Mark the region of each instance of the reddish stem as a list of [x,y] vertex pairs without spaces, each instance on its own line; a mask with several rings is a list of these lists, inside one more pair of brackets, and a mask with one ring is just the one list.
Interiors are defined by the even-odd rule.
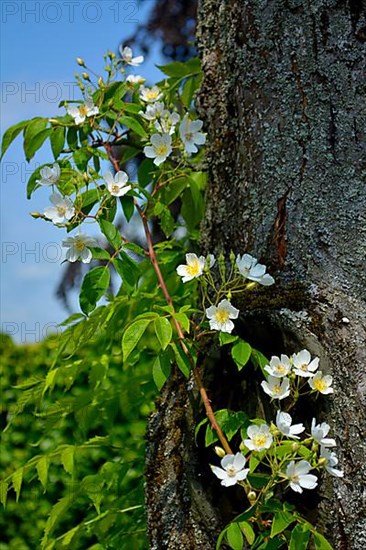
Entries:
[[[195,365],[189,350],[184,341],[184,332],[179,322],[173,316],[173,321],[179,337],[179,341],[183,351],[187,357],[191,365],[194,378],[200,393],[201,398],[205,408],[206,414],[211,424],[212,429],[216,431],[218,437],[224,449],[227,454],[233,454],[229,444],[216,419],[209,399],[198,369]],[[153,245],[151,232],[148,223],[148,219],[134,198],[134,203],[142,221],[148,247],[148,253],[152,264],[156,273],[160,287],[168,304],[172,307],[174,313],[174,306],[173,301],[168,290],[157,259]],[[104,146],[107,152],[109,158],[116,172],[120,171],[120,167],[118,162],[114,157],[110,143],[105,142]]]

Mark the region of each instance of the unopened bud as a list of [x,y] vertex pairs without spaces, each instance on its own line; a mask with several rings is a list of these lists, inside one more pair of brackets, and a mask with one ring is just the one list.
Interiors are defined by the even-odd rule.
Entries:
[[230,301],[231,301],[232,297],[232,295],[231,291],[228,291],[227,296],[227,300]]
[[79,65],[83,67],[85,67],[85,63],[83,59],[79,57],[76,60],[78,64]]
[[31,212],[30,214],[33,218],[37,219],[38,218],[42,218],[44,217],[41,213],[37,212]]
[[229,258],[232,265],[235,263],[236,257],[233,251],[231,249]]
[[98,86],[102,88],[103,86],[104,88],[104,81],[102,77],[99,77],[98,80]]
[[104,69],[106,72],[111,73],[112,71],[112,67],[110,65],[106,65],[104,68]]
[[84,72],[82,74],[83,79],[87,81],[90,81],[90,78],[88,73]]
[[49,119],[48,119],[50,124],[54,126],[60,125],[60,123],[57,119],[51,118]]
[[319,457],[318,465],[321,466],[325,466],[327,463],[327,459],[325,457],[321,457],[320,459]]
[[242,453],[243,452],[247,451],[247,449],[243,441],[240,444],[239,449]]
[[89,176],[87,172],[84,172],[82,176],[85,182],[88,183],[89,181]]
[[220,446],[216,446],[215,445],[214,450],[218,457],[223,458],[226,454],[223,448],[219,447]]
[[257,283],[255,282],[251,282],[246,285],[246,290],[251,290],[256,287]]
[[311,449],[312,452],[316,453],[318,449],[318,443],[314,442],[313,443]]
[[247,496],[250,503],[251,503],[256,500],[257,496],[255,492],[253,491],[249,491],[248,495]]
[[298,451],[300,447],[300,443],[298,442],[294,442],[293,444],[292,442],[291,448],[292,452],[296,452]]
[[280,435],[281,432],[280,431],[277,427],[272,421],[270,427],[270,432],[273,436],[277,436]]

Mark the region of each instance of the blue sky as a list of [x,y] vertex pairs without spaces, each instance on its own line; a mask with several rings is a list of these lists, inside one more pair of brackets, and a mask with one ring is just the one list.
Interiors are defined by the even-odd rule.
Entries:
[[[91,68],[100,73],[104,65],[103,54],[108,50],[117,51],[118,45],[131,35],[137,24],[145,19],[152,4],[151,0],[142,2],[126,0],[78,1],[13,1],[1,0],[1,79],[2,83],[1,106],[1,133],[19,121],[37,116],[51,116],[59,114],[58,107],[59,100],[70,98],[70,93],[78,97],[72,84],[74,72],[81,71],[75,61],[76,57],[82,57]],[[49,149],[45,146],[28,165],[24,159],[22,147],[22,138],[18,137],[6,154],[1,165],[1,279],[1,330],[11,335],[19,342],[32,343],[41,339],[66,317],[67,313],[55,297],[55,289],[62,272],[59,244],[65,235],[65,231],[41,220],[35,220],[28,214],[32,211],[42,211],[49,203],[49,189],[39,189],[30,200],[26,199],[26,183],[33,170],[40,164],[52,162],[53,158]],[[161,78],[161,73],[153,64],[162,62],[157,46],[155,50],[140,68],[134,71],[143,74],[151,82]],[[78,311],[76,295],[72,301],[74,310]],[[135,55],[142,53],[136,50]]]

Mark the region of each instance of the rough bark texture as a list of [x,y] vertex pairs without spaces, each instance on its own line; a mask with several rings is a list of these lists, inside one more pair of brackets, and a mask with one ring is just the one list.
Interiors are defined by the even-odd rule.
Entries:
[[[366,348],[366,227],[365,72],[366,6],[362,1],[308,0],[202,0],[199,12],[199,39],[203,61],[204,79],[200,97],[200,109],[208,130],[210,187],[203,242],[206,251],[249,252],[265,261],[276,278],[276,290],[260,294],[250,302],[235,304],[247,309],[241,320],[244,333],[251,335],[268,353],[293,352],[306,347],[321,358],[322,369],[334,376],[334,396],[316,410],[319,420],[325,406],[337,440],[340,462],[345,472],[345,479],[323,482],[316,517],[318,526],[332,541],[335,549],[363,550],[366,546],[365,462]],[[185,459],[196,456],[192,442],[192,410],[180,383],[172,382],[150,427],[150,452],[148,458],[148,505],[152,511],[158,503],[160,518],[150,514],[151,549],[214,548],[212,538],[221,520],[222,509],[203,508],[202,488],[192,474],[197,474],[197,456],[188,470]],[[179,441],[173,452],[182,461],[160,478],[153,464],[158,456],[163,469],[162,459],[175,444],[177,422],[180,426]],[[225,389],[211,387],[212,394],[221,394]]]

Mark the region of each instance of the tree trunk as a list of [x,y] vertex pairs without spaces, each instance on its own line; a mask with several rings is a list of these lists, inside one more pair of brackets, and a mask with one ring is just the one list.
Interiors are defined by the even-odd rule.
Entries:
[[[206,252],[248,252],[264,261],[276,278],[276,285],[246,302],[233,304],[242,309],[241,328],[266,354],[292,353],[305,347],[320,357],[322,369],[334,375],[334,396],[317,404],[317,418],[329,421],[336,436],[340,463],[345,472],[345,478],[322,482],[320,500],[314,513],[318,528],[332,541],[334,549],[366,549],[365,456],[366,273],[365,104],[365,65],[366,7],[360,0],[202,0],[199,11],[199,42],[203,61],[204,79],[200,95],[201,116],[205,118],[209,141],[208,164],[210,187],[202,242]],[[190,404],[184,382],[177,378],[163,395],[160,407],[151,422],[149,436],[147,504],[152,549],[213,548],[218,528],[226,518],[224,495],[220,493],[220,506],[207,474],[207,457],[199,456],[191,435],[200,410],[196,402]],[[214,407],[228,406],[227,386],[205,368]],[[164,464],[173,448],[178,459],[168,472]],[[181,429],[176,447],[177,425]]]

